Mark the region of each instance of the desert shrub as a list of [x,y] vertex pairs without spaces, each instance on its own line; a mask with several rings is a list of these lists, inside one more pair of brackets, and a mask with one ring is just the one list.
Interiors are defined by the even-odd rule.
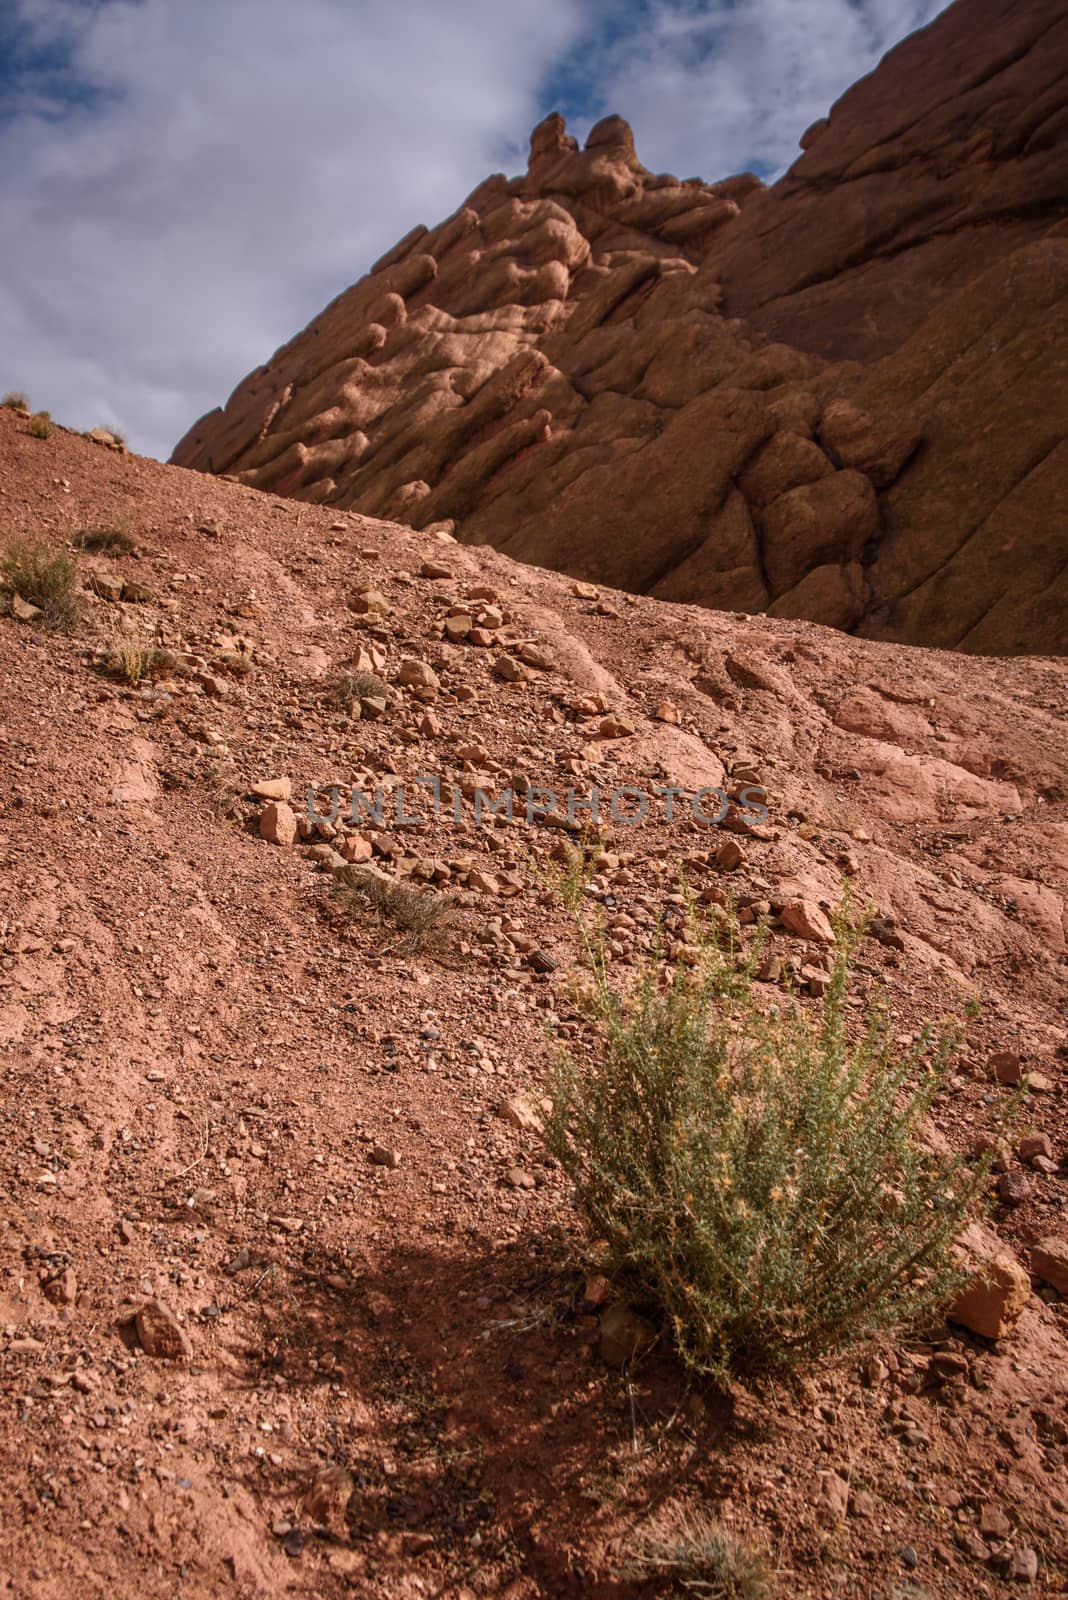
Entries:
[[387,683],[375,673],[364,670],[349,669],[340,673],[333,683],[337,702],[346,707],[364,698],[380,698],[388,701],[391,692]]
[[737,926],[729,913],[719,938],[704,941],[700,966],[668,973],[654,957],[628,994],[615,988],[595,942],[582,1001],[596,1027],[597,1045],[589,1059],[567,1049],[556,1058],[546,1139],[574,1184],[578,1201],[596,1237],[606,1242],[612,1264],[667,1321],[684,1361],[706,1374],[775,1374],[941,1307],[959,1282],[953,1242],[978,1203],[989,1168],[969,1168],[923,1143],[919,1129],[947,1075],[959,1038],[953,1030],[925,1030],[907,1051],[895,1047],[884,1010],[871,1007],[857,1037],[851,1039],[847,1001],[851,958],[861,932],[841,918],[829,988],[814,1018],[789,996],[767,1010],[753,988],[761,941],[742,959]]
[[157,664],[159,654],[155,644],[141,635],[116,633],[108,642],[105,653],[105,667],[112,675],[131,685],[140,683],[151,675]]
[[405,948],[414,952],[441,950],[447,942],[448,935],[456,920],[457,902],[452,894],[420,887],[403,879],[389,877],[377,870],[352,864],[336,879],[338,891],[343,900],[353,907],[369,907],[384,922],[399,930]]
[[31,409],[30,399],[24,391],[10,390],[5,393],[0,401],[0,407],[27,411]]
[[42,610],[44,623],[58,629],[73,628],[84,609],[76,563],[68,551],[45,542],[12,537],[0,552],[0,591],[19,596]]
[[80,529],[75,541],[79,547],[90,553],[119,556],[132,553],[137,547],[137,541],[127,525],[123,522]]
[[626,1575],[640,1581],[671,1578],[683,1592],[716,1600],[772,1600],[777,1587],[766,1557],[729,1532],[715,1516],[702,1509],[667,1502],[652,1521],[629,1537]]
[[53,425],[50,415],[46,410],[33,415],[27,424],[27,432],[33,437],[44,440],[51,436],[53,429]]

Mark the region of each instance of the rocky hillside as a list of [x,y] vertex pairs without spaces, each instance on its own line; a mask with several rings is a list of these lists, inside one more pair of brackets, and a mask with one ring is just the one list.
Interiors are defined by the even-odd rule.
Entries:
[[[693,610],[528,568],[493,550],[137,460],[56,429],[42,440],[0,411],[0,495],[4,532],[72,551],[87,608],[71,634],[48,631],[22,595],[0,617],[0,1190],[0,1568],[11,1596],[336,1596],[636,1600],[677,1591],[627,1576],[636,1540],[675,1506],[711,1508],[744,1544],[771,1549],[783,1596],[970,1600],[996,1593],[1065,1593],[1068,1540],[1068,1094],[1065,998],[1068,798],[1064,670],[1053,660],[986,661],[850,638],[805,622]],[[983,1012],[933,1113],[927,1137],[973,1152],[1016,1081],[1025,1083],[1022,1119],[998,1155],[990,1227],[972,1246],[989,1274],[947,1322],[819,1366],[796,1391],[722,1394],[685,1376],[664,1339],[620,1373],[628,1316],[616,1286],[591,1281],[567,1186],[536,1135],[550,1037],[580,1046],[573,925],[546,885],[546,861],[575,849],[564,798],[596,787],[676,792],[637,825],[601,818],[587,898],[603,911],[619,982],[655,949],[687,958],[677,864],[704,905],[735,897],[746,929],[763,913],[773,929],[759,988],[772,1005],[789,982],[813,1008],[828,980],[828,920],[847,879],[880,913],[858,959],[853,1005],[885,995],[900,1044],[979,993]],[[336,893],[361,863],[383,892],[436,909],[441,946],[416,950],[408,929]],[[768,816],[699,820],[696,791],[763,792]],[[474,817],[475,788],[519,795],[514,817]],[[352,785],[387,796],[382,818],[347,811]],[[307,818],[309,785],[328,814],[331,783],[344,797],[334,821]],[[449,797],[437,816],[417,780],[430,775]]]
[[873,638],[1002,653],[1068,651],[1068,542],[1059,510],[1068,489],[1068,27],[1061,0],[962,0],[905,42],[802,137],[803,156],[772,189],[749,174],[709,183],[650,174],[637,158],[628,124],[613,116],[595,126],[582,151],[555,115],[535,129],[526,175],[490,178],[436,229],[417,228],[181,440],[173,461],[301,499],[393,518],[583,578],[669,599],[817,621]]

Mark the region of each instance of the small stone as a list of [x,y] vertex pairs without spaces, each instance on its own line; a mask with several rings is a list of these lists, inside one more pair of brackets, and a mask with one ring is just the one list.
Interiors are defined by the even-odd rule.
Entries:
[[297,827],[297,819],[291,807],[283,801],[275,801],[266,806],[259,819],[259,833],[262,838],[284,848],[292,847],[296,839]]
[[658,704],[653,714],[655,719],[670,725],[677,725],[680,720],[680,714],[678,706],[670,700],[664,700]]
[[291,798],[292,790],[291,780],[287,777],[261,780],[253,785],[251,791],[252,795],[258,798],[270,801],[287,801]]
[[401,1166],[401,1153],[394,1149],[375,1142],[371,1147],[370,1158],[372,1164],[394,1170]]
[[542,948],[536,948],[528,953],[525,958],[527,964],[536,973],[547,974],[556,970],[558,966],[558,961]]
[[826,914],[813,900],[796,899],[785,902],[780,913],[780,919],[785,929],[800,938],[832,946],[835,942],[834,930]]
[[497,1104],[496,1111],[497,1116],[521,1131],[537,1134],[541,1132],[541,1121],[530,1102],[522,1095],[517,1094],[503,1099]]
[[408,658],[401,661],[398,671],[397,680],[401,686],[437,691],[440,687],[440,681],[435,671],[429,664],[419,660]]
[[361,615],[387,615],[390,609],[389,602],[385,595],[374,589],[369,589],[355,595],[350,602],[353,611]]
[[1014,1207],[1025,1203],[1033,1195],[1033,1184],[1025,1174],[1019,1171],[1010,1171],[1002,1174],[997,1178],[996,1189],[999,1198],[1004,1204]]
[[605,1364],[615,1368],[621,1368],[628,1365],[651,1348],[657,1339],[657,1330],[623,1302],[616,1302],[601,1314],[598,1333],[598,1355]]
[[1039,1561],[1037,1553],[1033,1548],[1024,1546],[1014,1552],[1010,1559],[1006,1576],[1011,1581],[1030,1584],[1036,1581],[1039,1569]]
[[1030,1163],[1039,1155],[1048,1159],[1053,1157],[1053,1150],[1052,1143],[1045,1134],[1032,1134],[1022,1136],[1018,1146],[1019,1160]]
[[12,616],[17,620],[24,622],[33,622],[42,616],[42,609],[22,599],[16,592],[11,598],[10,607]]
[[716,865],[723,870],[730,871],[736,870],[747,865],[748,859],[744,850],[735,839],[727,839],[718,848],[715,855]]
[[846,1480],[834,1470],[828,1470],[820,1473],[819,1483],[821,1499],[835,1517],[842,1518],[846,1515],[849,1503],[849,1486]]
[[1068,1296],[1068,1238],[1050,1235],[1038,1240],[1032,1248],[1030,1258],[1031,1272],[1062,1294]]
[[47,1299],[54,1304],[62,1306],[70,1306],[75,1303],[77,1295],[77,1284],[75,1272],[68,1266],[61,1273],[46,1284],[43,1291]]
[[347,834],[342,841],[340,853],[346,862],[355,863],[370,861],[373,851],[371,841],[365,836],[361,834]]
[[473,625],[473,617],[465,612],[449,616],[445,619],[444,628],[446,638],[452,642],[459,642],[465,639],[470,635]]
[[118,574],[102,572],[92,572],[89,578],[89,585],[93,592],[101,598],[110,602],[117,602],[121,600],[123,592],[123,580]]
[[528,1190],[536,1187],[536,1181],[533,1175],[524,1169],[517,1167],[511,1167],[504,1173],[504,1180],[511,1188]]
[[539,671],[552,671],[556,664],[554,659],[546,649],[528,642],[519,648],[518,653],[520,660],[526,665]]
[[193,1353],[192,1343],[178,1322],[174,1313],[162,1301],[150,1300],[137,1312],[135,1319],[136,1332],[142,1348],[148,1356],[170,1360],[189,1359]]
[[988,1502],[981,1506],[978,1525],[980,1533],[986,1538],[1002,1540],[1011,1536],[1012,1526],[1008,1517],[999,1505]]
[[515,683],[523,682],[527,677],[527,672],[524,666],[511,656],[505,655],[496,659],[493,666],[493,675],[501,681]]
[[449,579],[453,576],[451,568],[442,562],[429,559],[420,564],[419,575],[424,578],[435,580]]
[[593,1274],[586,1279],[582,1297],[581,1306],[585,1311],[598,1310],[608,1302],[612,1293],[612,1283],[604,1274]]
[[998,1052],[990,1057],[988,1064],[998,1083],[1011,1086],[1019,1084],[1022,1076],[1021,1064],[1019,1055],[1014,1052]]
[[1025,1074],[1022,1081],[1028,1090],[1033,1093],[1044,1094],[1052,1092],[1053,1088],[1053,1082],[1049,1077],[1039,1071],[1030,1071]]
[[356,1485],[351,1473],[340,1465],[331,1465],[322,1469],[317,1473],[304,1498],[304,1509],[310,1521],[315,1525],[340,1533],[344,1530],[346,1512]]
[[635,733],[635,724],[629,719],[619,714],[609,714],[602,719],[599,725],[598,734],[600,738],[608,740],[629,737]]
[[973,1274],[969,1283],[957,1296],[946,1312],[951,1320],[986,1338],[998,1339],[1011,1332],[1030,1298],[1031,1288],[1029,1275],[1012,1254],[990,1230],[975,1222],[963,1231],[957,1249],[963,1263]]

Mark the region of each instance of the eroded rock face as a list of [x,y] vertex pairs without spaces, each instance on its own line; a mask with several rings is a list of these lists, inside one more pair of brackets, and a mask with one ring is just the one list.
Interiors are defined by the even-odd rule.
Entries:
[[711,184],[647,172],[621,117],[604,118],[581,149],[555,113],[534,129],[526,175],[488,178],[440,227],[414,231],[182,439],[173,460],[283,494],[431,527],[588,579],[704,605],[809,618],[875,637],[1001,652],[1068,650],[1068,551],[1058,512],[1068,473],[1068,26],[1060,0],[963,0],[904,42],[802,138],[803,156],[771,190],[747,173]]

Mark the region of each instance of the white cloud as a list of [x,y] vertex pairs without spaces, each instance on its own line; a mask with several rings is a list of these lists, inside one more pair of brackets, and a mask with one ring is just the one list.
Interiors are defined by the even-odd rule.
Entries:
[[682,176],[718,177],[753,167],[776,176],[798,156],[798,136],[856,80],[871,70],[891,46],[944,9],[949,0],[649,0],[644,29],[618,40],[606,58],[597,87],[602,105],[620,110],[634,126],[638,151],[646,165]]
[[544,111],[540,86],[607,19],[618,40],[601,55],[578,56],[592,95],[634,122],[646,165],[715,178],[758,159],[778,168],[791,159],[799,131],[894,41],[940,8],[936,0],[658,0],[635,6],[616,0],[392,0],[6,0],[20,45],[66,52],[72,81],[88,92],[83,102],[59,93],[54,73],[24,76],[17,112],[0,126],[0,230],[4,239],[4,281],[0,288],[0,387],[21,387],[71,426],[116,423],[136,448],[165,457],[181,433],[416,222],[436,223],[492,170],[522,170],[529,129]]
[[417,221],[437,222],[490,170],[523,166],[525,135],[539,114],[536,86],[551,62],[567,51],[582,26],[578,0],[542,0],[536,8],[501,6],[498,0],[408,0],[402,7],[357,0],[110,0],[97,8],[48,0],[16,0],[25,43],[67,42],[73,79],[104,96],[49,120],[36,79],[28,85],[32,100],[0,130],[0,232],[4,239],[4,280],[0,292],[0,387],[20,386],[69,425],[118,424],[137,448],[165,456],[197,413],[215,403]]

